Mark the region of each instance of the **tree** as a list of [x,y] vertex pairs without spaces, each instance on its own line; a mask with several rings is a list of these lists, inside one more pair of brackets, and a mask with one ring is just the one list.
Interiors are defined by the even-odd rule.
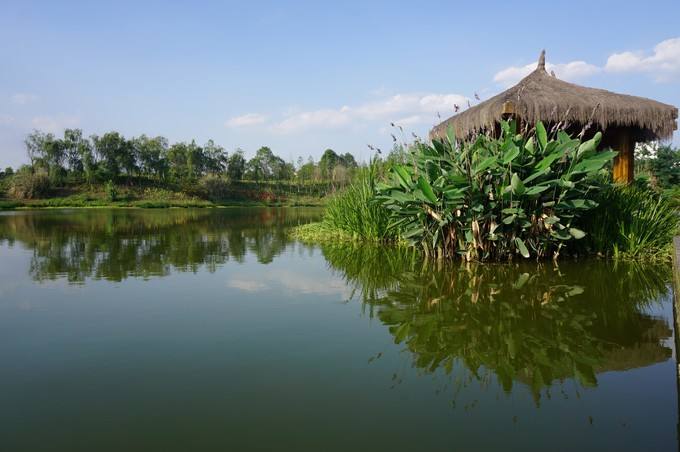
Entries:
[[100,170],[102,180],[114,179],[119,177],[123,168],[130,174],[135,165],[134,159],[133,148],[127,140],[122,135],[117,132],[109,132],[100,137],[93,136],[94,151],[101,164],[98,169]]
[[39,160],[41,159],[43,142],[45,138],[45,134],[42,131],[34,130],[30,133],[29,133],[24,141],[26,148],[27,155],[29,159],[30,163],[30,167],[35,167]]
[[669,146],[662,146],[657,149],[655,158],[651,160],[651,166],[652,172],[661,187],[666,188],[680,184],[680,149],[673,149]]
[[281,158],[273,154],[270,148],[265,146],[258,149],[255,156],[247,163],[246,172],[247,177],[255,181],[266,180],[280,180],[291,177],[293,173],[292,165],[288,164]]
[[65,129],[63,136],[63,144],[66,161],[70,170],[77,175],[83,174],[83,167],[81,147],[86,146],[87,139],[83,137],[82,129]]
[[228,157],[227,162],[227,172],[228,178],[232,181],[237,181],[242,180],[245,172],[246,162],[243,151],[240,149],[238,149]]
[[298,179],[302,182],[308,182],[313,180],[315,176],[316,165],[311,155],[308,159],[307,163],[302,164],[299,168],[297,173]]
[[152,138],[143,135],[132,140],[133,142],[134,153],[141,173],[146,176],[155,177],[162,180],[167,176],[168,168],[167,152],[168,150],[168,142],[166,138],[159,136]]
[[47,171],[51,183],[61,182],[65,171],[63,165],[66,155],[64,142],[50,133],[46,134],[37,130],[35,130],[27,136],[25,143],[28,155],[33,169],[42,168]]
[[319,162],[319,167],[321,171],[321,175],[323,179],[330,179],[332,175],[332,172],[336,165],[341,162],[341,158],[336,152],[331,149],[326,149],[323,154]]
[[358,165],[354,157],[351,153],[346,153],[341,156],[341,158],[342,164],[348,169],[354,169],[358,167]]
[[216,175],[224,172],[227,166],[228,156],[223,147],[215,144],[213,140],[209,140],[203,147],[203,151],[205,162],[205,171],[211,174]]

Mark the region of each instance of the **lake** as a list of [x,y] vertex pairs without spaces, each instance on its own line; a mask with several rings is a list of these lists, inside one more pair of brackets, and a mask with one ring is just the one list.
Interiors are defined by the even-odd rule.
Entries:
[[75,210],[0,213],[0,451],[371,450],[678,450],[678,402],[670,266],[596,260],[490,265],[425,262],[412,252],[358,245],[306,245],[289,239],[288,228],[320,218],[317,209],[238,208],[195,210]]

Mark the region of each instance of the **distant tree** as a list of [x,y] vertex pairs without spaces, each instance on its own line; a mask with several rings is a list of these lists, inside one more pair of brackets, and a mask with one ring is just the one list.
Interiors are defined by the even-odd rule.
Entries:
[[260,148],[252,159],[247,163],[246,170],[246,177],[255,181],[268,180],[282,180],[292,177],[293,171],[292,165],[288,164],[281,158],[273,154],[270,148],[265,146]]
[[190,174],[188,162],[189,146],[185,143],[181,142],[179,143],[175,143],[170,146],[167,153],[167,157],[169,169],[169,174],[172,180],[176,182],[182,182],[187,180],[190,178]]
[[317,168],[315,163],[312,157],[310,156],[307,162],[299,167],[298,172],[298,179],[303,182],[309,182],[313,180],[315,175],[315,171]]
[[395,143],[392,149],[388,154],[386,158],[387,167],[391,167],[396,164],[402,164],[406,163],[407,159],[408,151],[403,145]]
[[215,175],[222,173],[226,170],[228,160],[228,156],[223,147],[215,144],[213,140],[209,140],[203,147],[203,151],[205,164],[205,172]]
[[100,137],[93,136],[94,151],[100,162],[99,168],[101,180],[117,179],[122,173],[123,169],[130,175],[135,167],[135,163],[133,147],[122,135],[117,132],[108,132]]
[[43,143],[45,139],[46,134],[38,130],[34,130],[28,134],[24,141],[26,148],[27,155],[30,163],[30,167],[35,167],[42,158],[43,148]]
[[332,176],[332,172],[336,165],[342,161],[341,157],[334,151],[331,149],[326,149],[323,154],[319,162],[319,166],[321,173],[322,178],[326,179],[330,179]]
[[342,185],[344,185],[348,183],[350,179],[350,170],[345,166],[341,164],[337,164],[333,169],[331,176],[331,180],[335,183]]
[[243,151],[240,149],[238,149],[228,157],[227,162],[227,174],[229,179],[233,181],[237,181],[242,180],[245,172],[246,162]]
[[168,171],[168,162],[167,158],[168,144],[168,140],[161,136],[150,138],[145,135],[132,139],[134,152],[140,172],[144,175],[157,178],[162,180],[166,178]]
[[655,158],[651,159],[650,163],[652,172],[659,185],[664,188],[668,188],[680,184],[680,149],[673,149],[669,146],[662,146],[657,149]]
[[342,164],[348,169],[354,169],[358,167],[358,165],[354,157],[351,153],[346,153],[341,156],[341,158]]
[[81,148],[88,145],[87,138],[84,138],[81,129],[65,129],[63,136],[63,144],[65,155],[65,157],[69,170],[77,176],[80,176],[83,172],[83,166]]
[[28,156],[31,162],[31,166],[34,170],[40,168],[46,170],[51,183],[56,183],[62,180],[65,172],[64,165],[66,154],[63,140],[58,139],[51,133],[46,134],[37,130],[35,130],[28,135],[25,141]]

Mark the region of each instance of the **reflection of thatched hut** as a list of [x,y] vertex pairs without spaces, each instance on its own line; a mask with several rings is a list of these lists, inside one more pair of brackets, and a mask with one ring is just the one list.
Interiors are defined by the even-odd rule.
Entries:
[[525,124],[533,124],[539,120],[549,125],[562,127],[571,133],[577,134],[585,128],[589,136],[599,129],[603,132],[602,147],[610,147],[620,152],[614,163],[614,179],[619,182],[630,182],[633,178],[633,154],[635,143],[670,138],[677,127],[678,109],[673,106],[644,98],[613,93],[605,90],[583,87],[560,80],[545,71],[545,52],[543,52],[535,70],[513,87],[477,105],[450,118],[433,128],[430,134],[431,138],[444,138],[450,126],[459,138],[468,137],[476,132],[497,130],[499,121],[504,118],[514,117]]

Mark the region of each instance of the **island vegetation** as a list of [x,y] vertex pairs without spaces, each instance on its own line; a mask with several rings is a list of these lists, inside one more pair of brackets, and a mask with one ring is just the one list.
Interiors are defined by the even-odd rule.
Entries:
[[601,133],[586,140],[575,138],[562,131],[548,131],[540,121],[531,131],[520,134],[514,122],[502,122],[499,135],[480,134],[469,140],[457,140],[451,131],[447,138],[428,142],[417,140],[409,146],[403,163],[392,165],[384,178],[373,168],[363,170],[349,187],[329,201],[323,220],[319,223],[302,226],[294,232],[300,239],[318,241],[339,239],[399,243],[420,250],[427,256],[439,258],[460,258],[467,261],[506,261],[516,257],[557,259],[560,255],[579,256],[593,254],[603,256],[668,258],[672,238],[680,224],[675,202],[660,188],[672,189],[678,177],[678,150],[662,148],[638,160],[645,170],[631,186],[612,183],[611,168],[616,152],[599,149]]

